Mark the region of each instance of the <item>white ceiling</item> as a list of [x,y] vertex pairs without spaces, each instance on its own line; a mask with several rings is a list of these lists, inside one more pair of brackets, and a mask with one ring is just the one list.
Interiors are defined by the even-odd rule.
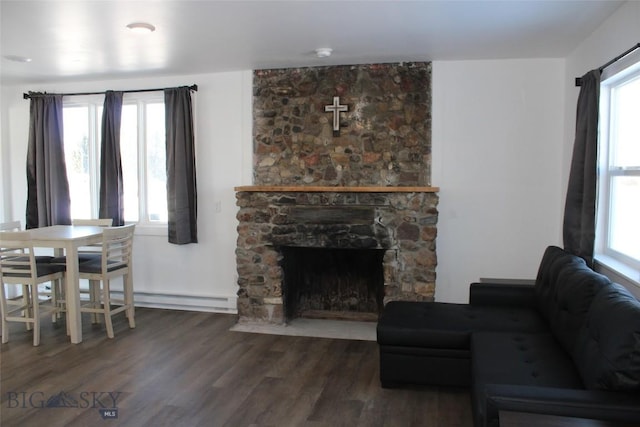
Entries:
[[[214,1],[158,0],[64,1],[0,0],[0,60],[1,70],[0,77],[3,84],[66,80],[124,78],[129,76],[193,74],[237,70],[364,63],[437,60],[565,57],[624,2],[620,1],[577,0],[445,1],[362,0],[358,1],[305,0],[285,1]],[[124,27],[139,20],[156,25],[156,32],[146,35],[134,35]],[[335,51],[330,58],[318,59],[313,50],[328,46]],[[10,61],[4,57],[12,55],[32,58],[30,63]]]

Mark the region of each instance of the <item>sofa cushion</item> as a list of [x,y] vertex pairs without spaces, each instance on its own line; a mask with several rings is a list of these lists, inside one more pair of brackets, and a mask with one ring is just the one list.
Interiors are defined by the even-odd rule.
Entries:
[[584,260],[567,252],[560,248],[555,246],[549,246],[545,251],[539,266],[535,284],[535,292],[538,306],[545,318],[549,318],[549,316],[556,299],[555,293],[558,282],[558,277],[563,269],[574,269],[586,265]]
[[572,389],[583,389],[584,386],[569,354],[564,351],[552,334],[499,333],[493,332],[478,332],[471,335],[471,358],[473,383],[472,392],[472,400],[474,416],[476,420],[476,425],[484,425],[485,412],[485,387],[490,384],[498,384],[520,386],[556,387]]
[[610,286],[612,282],[605,276],[597,273],[585,265],[580,265],[574,268],[566,267],[559,272],[553,298],[553,304],[549,307],[547,312],[549,316],[548,321],[552,332],[566,351],[573,352],[577,337],[576,331],[581,328],[585,321],[588,312],[594,298],[599,291],[605,287]]
[[481,384],[493,383],[572,388],[584,388],[579,374],[575,367],[571,356],[562,349],[553,335],[543,333],[533,334],[514,332],[477,332],[472,334],[471,343],[472,367],[475,382]]
[[587,266],[584,260],[557,247],[551,246],[546,250],[541,262],[535,287],[536,296],[538,301],[538,308],[548,322],[552,332],[567,352],[573,352],[577,336],[576,332],[583,324],[592,301],[595,296],[603,287],[607,286],[612,282],[605,276],[597,273]]
[[473,306],[465,304],[442,303],[430,302],[392,301],[386,305],[377,327],[377,341],[381,345],[419,347],[469,350],[471,332],[483,330],[496,331],[514,331],[533,332],[548,331],[548,327],[545,322],[534,309],[514,307],[482,306]]
[[577,344],[572,354],[579,371],[587,388],[624,391],[640,391],[640,302],[621,285],[614,283],[603,289],[595,296],[583,327],[578,331]]
[[468,349],[462,350],[423,348],[403,346],[390,346],[380,345],[380,380],[383,387],[392,387],[397,384],[404,383],[451,386],[460,386],[467,387],[471,384],[470,363],[470,353]]

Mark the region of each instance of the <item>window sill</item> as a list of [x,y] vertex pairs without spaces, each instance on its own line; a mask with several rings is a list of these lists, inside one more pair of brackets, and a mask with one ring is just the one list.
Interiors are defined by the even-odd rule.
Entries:
[[135,229],[135,235],[150,236],[167,236],[167,224],[159,225],[142,225],[138,224]]
[[595,254],[595,270],[600,273],[605,275],[613,281],[621,284],[627,286],[631,285],[640,288],[640,271],[629,266],[615,259],[605,255],[599,254]]

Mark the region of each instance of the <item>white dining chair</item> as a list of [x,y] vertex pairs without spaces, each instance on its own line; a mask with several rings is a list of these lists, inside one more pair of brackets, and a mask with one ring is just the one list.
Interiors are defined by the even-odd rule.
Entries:
[[98,218],[96,219],[72,219],[72,225],[85,226],[97,226],[108,227],[112,226],[113,221],[112,218]]
[[[49,287],[44,286],[38,288],[38,292],[39,296],[51,299],[52,305],[57,308],[58,304],[57,298],[62,296],[62,289],[59,283],[51,283]],[[9,221],[0,223],[0,232],[5,232],[22,231],[21,221]],[[35,255],[36,263],[50,263],[55,257],[48,255]],[[7,300],[9,305],[19,305],[22,304],[13,299]],[[53,321],[60,317],[60,312],[56,312]],[[23,298],[27,298],[26,289],[23,289]],[[58,289],[52,290],[50,287],[58,285]],[[23,259],[26,260],[27,256]],[[31,326],[28,323],[27,326]]]
[[[21,221],[9,221],[0,223],[0,232],[15,231],[21,231]],[[19,306],[26,305],[29,297],[28,293],[28,289],[26,285],[23,285],[22,290],[22,302],[18,301],[14,299],[8,299],[6,304]],[[29,329],[31,325],[27,323],[27,329]],[[10,297],[14,295],[9,295]]]
[[[78,249],[78,263],[82,263],[94,260],[99,259],[102,251],[101,244],[97,244],[81,248]],[[77,226],[89,226],[110,227],[114,221],[110,218],[76,219],[72,219],[72,225]],[[65,311],[65,300],[63,290],[60,291],[57,303],[59,307],[58,316]],[[98,296],[90,294],[94,290],[99,288],[90,284],[88,289],[81,288],[79,293],[83,294],[90,293],[89,300],[97,300]],[[66,264],[66,256],[60,256],[52,259],[50,262],[60,264]],[[98,323],[99,321],[97,314],[92,314],[92,323]]]
[[19,221],[7,221],[9,222],[4,222],[0,223],[0,232],[3,231],[20,231],[21,229],[21,222]]
[[[91,246],[80,248],[78,251],[78,262],[80,263],[98,259],[101,251],[100,245],[91,245]],[[72,219],[72,225],[77,226],[88,226],[111,227],[113,219],[109,218],[101,218],[97,219]],[[52,258],[51,262],[63,264],[66,263],[66,257],[63,256]]]
[[[9,221],[0,223],[0,232],[13,231],[22,231],[21,221]],[[35,255],[36,262],[45,262],[43,263],[50,262],[55,257],[47,255]]]
[[[29,231],[5,231],[0,233],[0,278],[2,286],[0,294],[0,308],[2,319],[2,343],[7,343],[9,339],[8,322],[21,322],[26,324],[28,329],[33,328],[33,345],[37,347],[40,343],[40,306],[41,302],[38,290],[38,285],[47,282],[52,282],[51,290],[53,294],[62,286],[52,285],[64,279],[65,265],[46,263],[37,263],[35,258],[33,245]],[[10,302],[6,292],[9,285],[22,287],[23,296],[20,303]],[[55,318],[56,305],[52,305],[53,319]]]
[[[81,304],[81,312],[103,314],[108,337],[113,339],[114,335],[112,320],[112,316],[124,311],[128,320],[130,328],[135,328],[135,313],[133,297],[133,282],[132,259],[133,240],[135,224],[116,227],[106,227],[103,232],[100,258],[79,264],[79,278],[84,279],[89,279],[91,301]],[[115,277],[122,277],[123,287],[123,298],[119,299],[113,298],[110,282]],[[114,309],[111,305],[119,306]]]

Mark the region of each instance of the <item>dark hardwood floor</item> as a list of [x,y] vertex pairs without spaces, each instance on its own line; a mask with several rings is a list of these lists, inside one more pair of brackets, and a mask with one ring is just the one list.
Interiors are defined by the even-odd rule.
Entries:
[[115,339],[109,341],[101,325],[91,325],[89,317],[83,317],[83,343],[74,346],[67,341],[64,322],[54,327],[48,318],[43,320],[41,345],[33,348],[31,333],[18,324],[11,324],[10,342],[1,346],[0,375],[0,423],[1,427],[84,426],[279,426],[388,426],[465,427],[472,425],[468,391],[433,387],[410,387],[398,389],[382,389],[379,384],[377,346],[375,342],[253,334],[229,331],[236,318],[231,315],[138,308],[136,312],[137,329],[130,330],[123,316],[114,318]]

